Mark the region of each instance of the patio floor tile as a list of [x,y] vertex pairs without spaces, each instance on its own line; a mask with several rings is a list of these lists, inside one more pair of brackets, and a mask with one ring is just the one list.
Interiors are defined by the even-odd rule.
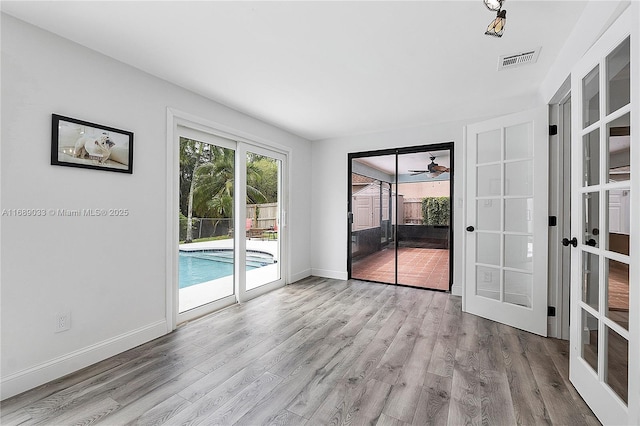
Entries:
[[[398,283],[418,287],[442,290],[449,290],[449,251],[442,249],[411,248],[401,247],[398,251]],[[394,283],[395,278],[394,274],[395,264],[394,249],[385,249],[353,262],[352,268],[352,278],[371,281]]]

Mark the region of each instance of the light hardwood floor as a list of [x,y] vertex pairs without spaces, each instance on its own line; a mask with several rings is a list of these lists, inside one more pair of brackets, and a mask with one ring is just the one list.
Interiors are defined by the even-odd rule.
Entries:
[[567,342],[543,338],[461,312],[461,299],[445,293],[353,281],[341,281],[311,277],[266,295],[181,326],[174,333],[2,402],[1,425],[33,424],[56,425],[78,424],[207,425],[286,425],[406,425],[483,424],[487,425],[600,424],[568,381]]

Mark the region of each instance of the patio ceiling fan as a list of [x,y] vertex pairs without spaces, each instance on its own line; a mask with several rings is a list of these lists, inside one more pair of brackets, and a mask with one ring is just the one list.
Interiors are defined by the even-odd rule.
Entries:
[[429,173],[431,177],[436,177],[443,173],[451,172],[449,167],[447,167],[438,165],[435,161],[436,157],[429,153],[431,163],[428,164],[426,170],[409,170],[412,176],[424,173]]

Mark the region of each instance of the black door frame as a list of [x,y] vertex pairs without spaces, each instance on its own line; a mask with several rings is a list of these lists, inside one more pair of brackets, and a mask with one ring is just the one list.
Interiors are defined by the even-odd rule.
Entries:
[[[450,185],[449,204],[450,210],[449,243],[449,293],[453,284],[453,259],[454,233],[453,229],[454,219],[454,211],[453,207],[454,193],[454,177],[455,173],[454,156],[454,142],[447,142],[425,145],[358,152],[348,154],[347,211],[347,267],[348,279],[352,279],[352,258],[351,227],[353,220],[352,207],[352,160],[357,158],[383,156],[386,155],[395,155],[395,167],[396,171],[395,178],[396,189],[398,182],[397,172],[398,166],[398,155],[406,154],[435,151],[449,150],[451,159],[450,166]],[[397,258],[398,240],[396,231],[394,241],[394,249],[396,253],[395,260],[395,280],[395,285],[407,287],[421,288],[398,283],[397,274],[398,259]],[[398,213],[397,190],[396,191],[396,207],[395,205],[396,222],[395,226],[398,227]],[[441,291],[443,290],[430,289],[436,291]]]

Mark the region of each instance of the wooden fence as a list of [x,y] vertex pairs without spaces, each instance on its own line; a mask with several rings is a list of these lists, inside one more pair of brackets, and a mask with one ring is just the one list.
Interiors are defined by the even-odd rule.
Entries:
[[404,199],[404,207],[403,224],[422,224],[423,220],[422,203],[422,199]]
[[247,207],[246,214],[247,220],[251,219],[251,228],[266,229],[272,229],[277,228],[277,219],[278,203],[266,203],[264,204],[248,204]]

